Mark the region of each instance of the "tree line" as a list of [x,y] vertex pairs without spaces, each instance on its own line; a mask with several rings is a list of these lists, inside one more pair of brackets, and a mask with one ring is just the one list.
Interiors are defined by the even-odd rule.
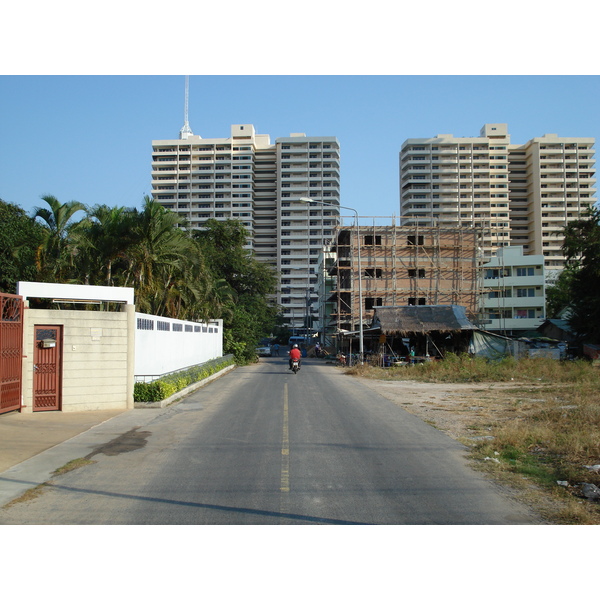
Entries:
[[[31,216],[17,206],[0,200],[0,292],[15,293],[17,281],[32,281],[134,287],[137,310],[151,314],[195,321],[222,318],[225,326],[224,343],[226,352],[235,354],[237,360],[251,360],[258,339],[277,329],[281,321],[278,308],[267,300],[276,291],[276,276],[269,267],[257,261],[244,248],[247,232],[238,220],[207,221],[202,230],[190,230],[181,216],[144,197],[141,209],[98,205],[91,208],[77,201],[62,203],[52,196],[42,196],[45,206],[35,208]],[[547,288],[547,318],[556,318],[567,308],[567,319],[573,331],[584,341],[600,342],[600,209],[592,208],[584,217],[565,226],[563,251],[568,263],[554,284]]]
[[141,209],[100,205],[89,207],[77,201],[62,203],[53,196],[41,196],[45,204],[28,215],[19,207],[0,200],[0,292],[15,293],[17,281],[30,281],[128,287],[134,287],[136,310],[150,314],[194,321],[203,321],[220,318],[224,320],[224,349],[240,361],[251,360],[258,340],[273,330],[279,319],[277,307],[267,298],[276,292],[276,276],[271,268],[257,261],[245,248],[246,230],[238,220],[218,221],[210,218],[199,231],[188,228],[185,219],[145,196]]
[[555,318],[564,315],[574,333],[584,342],[600,343],[600,209],[592,206],[583,218],[572,221],[564,229],[563,254],[567,260],[566,267],[562,270],[554,284],[547,289],[547,318]]

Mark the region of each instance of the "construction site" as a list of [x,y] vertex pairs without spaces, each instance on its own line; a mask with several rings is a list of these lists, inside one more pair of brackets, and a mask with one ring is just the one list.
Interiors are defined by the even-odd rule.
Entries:
[[376,307],[391,306],[455,305],[464,306],[468,317],[474,319],[478,308],[478,253],[481,230],[468,227],[428,227],[395,225],[379,225],[383,217],[366,217],[361,220],[372,219],[373,225],[340,225],[334,231],[331,246],[324,255],[320,298],[324,299],[320,318],[325,341],[333,340],[340,333],[356,331],[359,327],[361,308],[363,327],[369,327]]

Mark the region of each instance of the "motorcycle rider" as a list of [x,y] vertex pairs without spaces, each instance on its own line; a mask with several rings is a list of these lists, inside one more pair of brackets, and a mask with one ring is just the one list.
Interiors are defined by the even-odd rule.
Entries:
[[291,371],[293,361],[296,360],[298,361],[298,366],[300,369],[301,357],[301,352],[299,349],[297,344],[294,344],[292,349],[289,352],[289,368]]

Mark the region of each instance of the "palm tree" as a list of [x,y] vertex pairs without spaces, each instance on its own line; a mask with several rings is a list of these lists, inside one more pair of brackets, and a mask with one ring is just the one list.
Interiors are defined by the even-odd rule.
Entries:
[[[237,295],[231,284],[224,279],[216,279],[211,268],[207,268],[205,252],[198,240],[194,239],[187,229],[185,221],[176,213],[169,211],[146,196],[141,210],[97,205],[90,209],[77,202],[62,204],[52,196],[45,196],[49,208],[36,208],[34,218],[39,218],[44,228],[44,239],[38,250],[40,270],[47,281],[73,281],[86,284],[131,286],[135,288],[137,304],[139,311],[176,318],[195,320],[228,317],[232,315]],[[86,218],[74,223],[71,218],[79,210],[86,210]]]
[[76,201],[72,201],[62,204],[53,196],[47,195],[41,198],[47,203],[49,208],[43,207],[34,207],[33,219],[38,219],[44,229],[43,239],[36,252],[36,263],[41,278],[48,281],[65,281],[68,277],[70,268],[72,267],[76,251],[70,238],[71,233],[76,229],[79,223],[71,220],[77,212],[86,210],[85,205]]
[[133,239],[131,233],[135,220],[134,210],[121,207],[110,207],[106,205],[97,205],[87,211],[87,218],[82,222],[75,235],[75,240],[80,251],[79,262],[80,271],[79,275],[83,283],[112,286],[118,283],[120,273],[118,268],[115,278],[113,271],[115,264],[124,260],[127,250]]
[[177,214],[166,209],[145,195],[142,212],[135,211],[133,227],[131,232],[132,241],[123,255],[127,264],[124,285],[133,285],[136,289],[136,304],[143,310],[157,314],[165,310],[164,294],[173,284],[179,272],[189,261],[189,257],[194,254],[195,247],[193,241],[184,229],[185,221]]
[[188,256],[175,275],[164,289],[164,304],[165,314],[174,318],[206,321],[210,319],[219,318],[230,316],[237,296],[235,292],[224,279],[215,279],[213,274],[206,268],[204,257],[196,244],[195,253]]

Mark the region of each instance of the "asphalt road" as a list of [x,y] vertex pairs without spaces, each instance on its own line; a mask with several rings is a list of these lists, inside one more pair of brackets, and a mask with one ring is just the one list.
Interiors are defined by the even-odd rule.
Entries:
[[92,463],[53,478],[37,498],[0,509],[0,523],[5,524],[441,524],[536,524],[535,517],[468,466],[464,447],[336,368],[307,358],[297,376],[287,370],[287,359],[273,357],[250,366],[239,368],[153,416],[94,449],[87,457]]

